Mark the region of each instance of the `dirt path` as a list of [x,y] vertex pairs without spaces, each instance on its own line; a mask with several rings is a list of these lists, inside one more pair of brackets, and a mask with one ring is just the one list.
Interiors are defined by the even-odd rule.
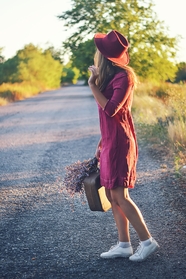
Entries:
[[[77,198],[73,202],[61,192],[61,184],[64,173],[64,167],[76,161],[91,158],[94,154],[94,150],[99,138],[99,129],[96,105],[87,87],[73,86],[42,94],[36,97],[0,108],[0,249],[0,279],[20,279],[24,278],[47,279],[70,278],[81,279],[114,279],[157,279],[182,279],[186,278],[186,236],[184,191],[180,191],[178,181],[174,175],[169,159],[166,154],[139,141],[138,178],[135,189],[131,191],[131,195],[142,211],[152,235],[156,238],[160,245],[159,251],[141,263],[134,263],[126,259],[104,260],[99,257],[100,253],[110,248],[117,240],[117,233],[111,211],[105,213],[91,212],[86,202]],[[134,250],[138,244],[138,238],[135,232],[131,227],[131,240]]]

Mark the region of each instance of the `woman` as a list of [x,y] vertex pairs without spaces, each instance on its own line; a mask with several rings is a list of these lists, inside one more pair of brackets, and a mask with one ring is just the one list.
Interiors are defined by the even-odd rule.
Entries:
[[[101,183],[105,188],[107,197],[111,203],[113,214],[116,224],[118,230],[119,240],[118,244],[100,255],[103,258],[129,257],[130,261],[142,261],[158,249],[159,245],[151,235],[137,206],[131,199],[129,195],[128,189],[134,187],[136,176],[136,168],[138,153],[136,137],[131,112],[131,108],[133,96],[133,92],[136,82],[136,77],[134,71],[127,65],[129,62],[128,47],[129,45],[127,39],[117,31],[114,30],[107,34],[97,33],[94,37],[94,41],[97,48],[95,59],[95,65],[88,67],[91,74],[88,83],[91,90],[98,105],[100,123],[101,137],[96,152],[96,156],[100,161],[100,177]],[[130,241],[129,226],[129,221],[136,231],[140,239],[140,244],[137,250],[134,254]]]

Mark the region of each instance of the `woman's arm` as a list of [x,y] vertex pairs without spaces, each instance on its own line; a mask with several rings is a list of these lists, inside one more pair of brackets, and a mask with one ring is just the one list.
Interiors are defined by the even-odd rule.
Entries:
[[96,101],[101,107],[103,109],[104,109],[108,101],[109,100],[105,98],[103,94],[102,94],[97,86],[98,85],[92,84],[90,85],[89,83],[89,86],[93,94]]
[[89,86],[93,94],[95,99],[100,106],[101,106],[103,110],[104,109],[108,101],[108,100],[101,92],[95,83],[96,80],[99,74],[98,73],[98,68],[94,67],[96,66],[91,66],[88,68],[91,73],[91,75],[88,81]]
[[107,103],[104,108],[105,113],[109,116],[112,117],[123,107],[125,103],[132,91],[133,85],[130,85],[126,74],[123,74],[114,79],[113,84],[113,94],[111,98]]

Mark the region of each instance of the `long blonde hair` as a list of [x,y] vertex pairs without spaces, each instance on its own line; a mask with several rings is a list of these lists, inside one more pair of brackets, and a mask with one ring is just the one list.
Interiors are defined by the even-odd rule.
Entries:
[[109,82],[114,76],[117,72],[124,70],[127,74],[129,82],[129,84],[131,84],[135,87],[137,83],[137,79],[136,75],[134,71],[131,67],[122,65],[115,63],[114,63],[103,56],[99,50],[97,50],[95,54],[94,60],[95,66],[99,68],[99,75],[96,81],[96,83],[101,91],[103,91],[106,87]]

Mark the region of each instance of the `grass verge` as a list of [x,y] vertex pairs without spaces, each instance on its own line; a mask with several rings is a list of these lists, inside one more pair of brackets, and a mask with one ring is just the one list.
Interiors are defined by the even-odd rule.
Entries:
[[46,90],[46,88],[40,84],[31,84],[26,82],[23,82],[19,83],[4,83],[0,85],[0,105],[6,105],[7,103],[25,99],[38,94],[45,90]]
[[175,168],[178,172],[186,163],[186,85],[182,85],[165,83],[160,85],[146,84],[140,84],[136,91],[134,96],[133,111],[134,118],[138,128],[138,132],[142,138],[154,144],[158,144],[167,148],[174,158]]

